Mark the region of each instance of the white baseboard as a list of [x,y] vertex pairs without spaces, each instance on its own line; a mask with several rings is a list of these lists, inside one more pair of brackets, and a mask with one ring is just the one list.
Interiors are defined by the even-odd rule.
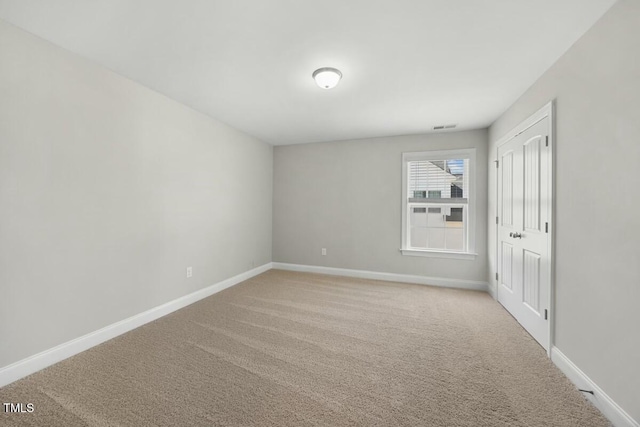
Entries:
[[237,275],[200,290],[148,310],[57,346],[7,366],[0,368],[0,387],[4,386],[61,361],[159,318],[198,301],[271,269],[273,263],[269,263]]
[[272,268],[277,269],[302,272],[307,272],[350,277],[399,282],[426,285],[474,290],[488,292],[488,282],[444,278],[379,272],[328,267],[272,262]]
[[573,383],[577,388],[587,390],[592,390],[595,394],[583,393],[588,400],[592,402],[613,425],[617,427],[640,427],[640,424],[629,415],[568,358],[556,347],[552,347],[551,354],[551,358],[554,363]]

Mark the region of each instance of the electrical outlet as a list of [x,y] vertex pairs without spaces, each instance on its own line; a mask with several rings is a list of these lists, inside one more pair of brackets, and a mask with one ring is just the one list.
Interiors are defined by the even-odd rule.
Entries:
[[193,269],[191,266],[186,268],[186,276],[187,278],[191,278],[193,275]]
[[326,256],[327,254],[327,250],[326,248],[322,248],[321,250],[321,254],[322,256]]

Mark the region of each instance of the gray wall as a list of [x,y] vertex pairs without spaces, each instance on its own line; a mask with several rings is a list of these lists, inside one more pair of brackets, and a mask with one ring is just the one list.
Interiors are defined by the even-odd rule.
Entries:
[[[271,261],[272,147],[7,24],[0,23],[0,368],[36,353]],[[185,279],[185,267],[193,266],[194,278]]]
[[[635,419],[640,421],[640,355],[640,248],[640,110],[640,1],[629,0],[619,2],[510,108],[490,128],[490,162],[496,158],[496,141],[516,125],[550,100],[556,99],[557,115],[556,128],[556,311],[555,345]],[[488,275],[495,273],[495,225],[489,221],[491,267]],[[489,218],[495,218],[495,169],[491,169],[490,184]]]
[[[480,281],[486,281],[486,265],[487,133],[485,129],[475,131],[392,137],[274,147],[274,224],[273,257],[276,262],[321,266]],[[401,156],[403,152],[462,148],[477,148],[477,203],[476,248],[479,256],[474,260],[439,259],[401,255]],[[322,247],[327,248],[327,256],[321,256]]]

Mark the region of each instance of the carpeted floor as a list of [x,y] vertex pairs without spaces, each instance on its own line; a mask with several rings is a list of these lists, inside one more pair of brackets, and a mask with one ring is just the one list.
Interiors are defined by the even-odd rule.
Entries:
[[34,403],[34,413],[0,414],[0,425],[6,426],[366,426],[604,426],[609,425],[547,358],[544,350],[486,293],[272,270],[1,389],[0,402]]

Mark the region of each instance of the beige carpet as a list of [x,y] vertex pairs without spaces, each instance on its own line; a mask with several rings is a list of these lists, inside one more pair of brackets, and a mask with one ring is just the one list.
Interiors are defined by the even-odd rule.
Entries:
[[550,362],[545,353],[497,303],[485,293],[272,270],[6,387],[0,390],[0,402],[34,403],[34,414],[0,414],[0,426],[13,426],[324,426],[604,426],[609,424]]

